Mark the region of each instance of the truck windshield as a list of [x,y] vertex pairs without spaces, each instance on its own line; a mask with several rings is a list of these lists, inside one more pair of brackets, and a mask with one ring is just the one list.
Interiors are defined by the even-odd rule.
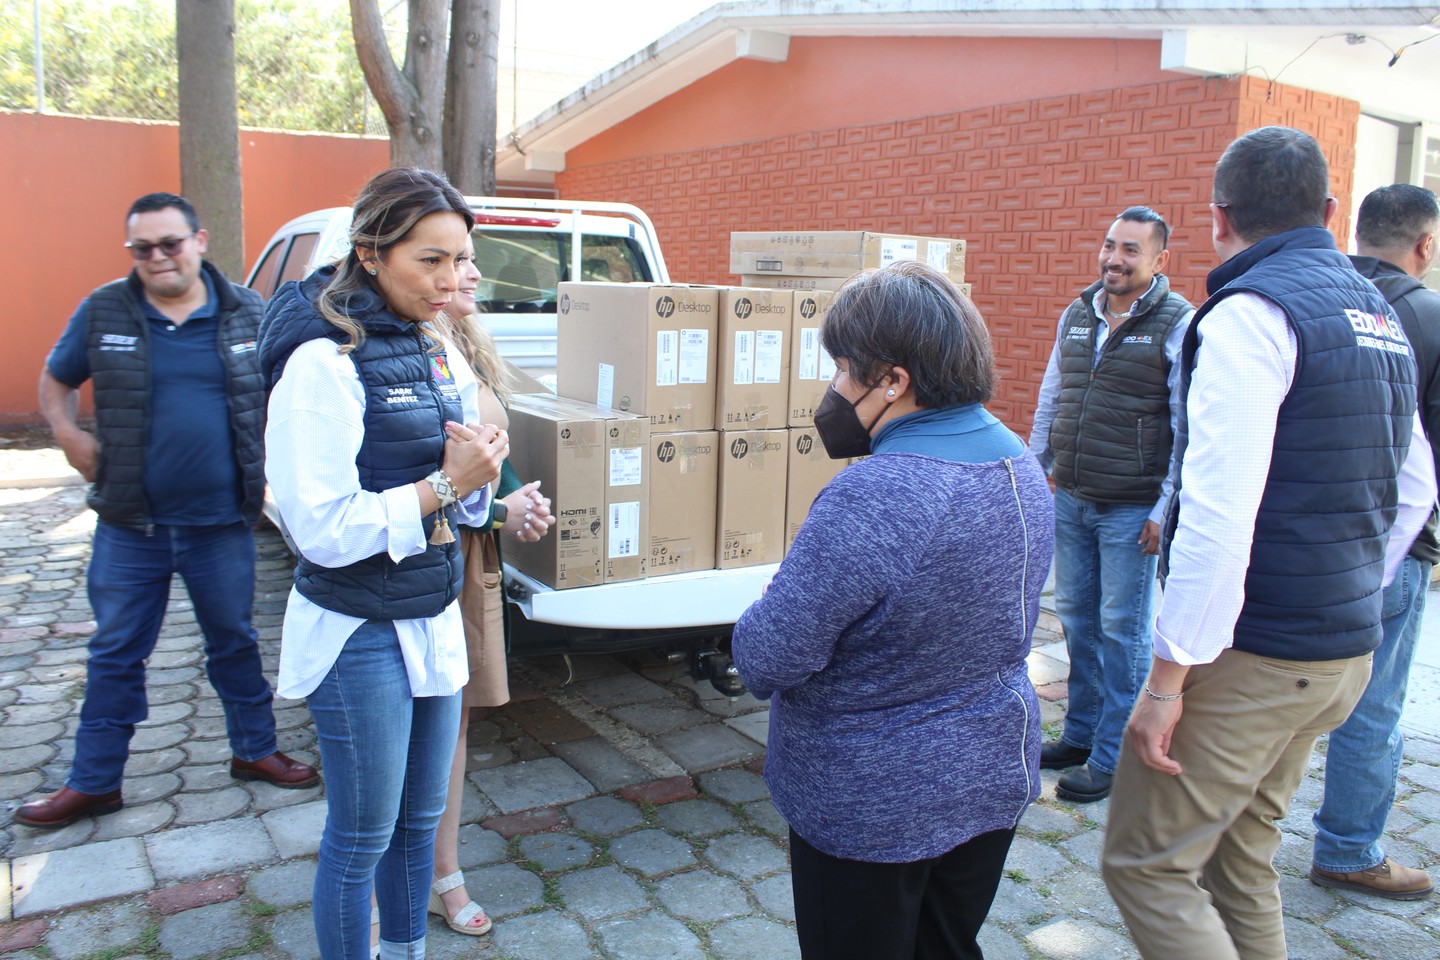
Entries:
[[[571,234],[567,232],[492,230],[482,228],[474,230],[476,263],[483,276],[476,296],[490,313],[555,313],[557,283],[571,279]],[[637,242],[626,236],[582,235],[581,280],[615,282],[649,281],[653,278]]]

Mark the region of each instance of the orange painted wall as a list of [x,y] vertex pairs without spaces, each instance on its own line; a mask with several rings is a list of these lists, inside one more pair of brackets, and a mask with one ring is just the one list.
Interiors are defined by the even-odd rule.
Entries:
[[[36,383],[46,355],[80,301],[94,288],[129,271],[131,264],[123,248],[125,211],[134,198],[154,190],[180,190],[178,129],[175,124],[108,120],[0,111],[0,223],[5,225],[0,257],[8,266],[6,348],[0,355],[0,422],[37,422]],[[241,130],[241,146],[247,265],[253,261],[275,228],[296,215],[320,207],[348,203],[369,176],[388,165],[388,142],[384,139],[292,134],[268,131]]]
[[[1204,277],[1217,262],[1210,243],[1209,193],[1214,162],[1237,134],[1275,122],[1303,129],[1320,139],[1332,168],[1332,187],[1343,208],[1332,228],[1339,239],[1347,236],[1358,103],[1253,78],[1232,81],[1172,76],[1161,80],[912,115],[908,97],[892,99],[892,116],[882,121],[821,127],[803,125],[764,138],[713,145],[689,144],[658,129],[635,145],[668,144],[672,149],[584,165],[573,162],[587,149],[571,151],[559,183],[563,197],[625,200],[645,208],[658,227],[672,277],[689,282],[736,283],[729,271],[729,233],[734,230],[869,230],[964,238],[969,245],[965,273],[994,337],[1002,381],[990,409],[1016,430],[1027,436],[1058,315],[1097,274],[1095,257],[1105,229],[1120,210],[1137,203],[1153,206],[1172,224],[1170,275],[1175,288],[1198,304],[1204,297]],[[707,115],[720,93],[695,84],[660,105],[671,116]],[[825,91],[812,91],[818,116]],[[1030,69],[1029,56],[1012,73]]]
[[1160,42],[1150,40],[936,37],[793,37],[785,63],[737,60],[568,152],[567,166],[573,168],[660,152],[786,136],[799,131],[866,125],[996,104],[1160,81],[1176,76],[1159,69]]

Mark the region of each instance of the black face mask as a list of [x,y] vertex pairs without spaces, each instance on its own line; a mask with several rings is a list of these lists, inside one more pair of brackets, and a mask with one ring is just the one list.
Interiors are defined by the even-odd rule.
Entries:
[[[832,383],[817,407],[814,416],[815,428],[830,459],[843,459],[868,455],[871,451],[871,431],[881,415],[877,415],[868,428],[861,421],[856,410],[856,405],[838,393]],[[876,388],[872,388],[862,395],[861,400]]]

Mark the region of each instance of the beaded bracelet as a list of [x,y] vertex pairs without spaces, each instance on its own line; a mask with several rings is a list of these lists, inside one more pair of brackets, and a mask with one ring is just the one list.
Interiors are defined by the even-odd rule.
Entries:
[[1167,695],[1158,694],[1152,691],[1147,681],[1144,686],[1144,693],[1150,698],[1156,701],[1165,702],[1169,702],[1181,700],[1183,696],[1183,692]]

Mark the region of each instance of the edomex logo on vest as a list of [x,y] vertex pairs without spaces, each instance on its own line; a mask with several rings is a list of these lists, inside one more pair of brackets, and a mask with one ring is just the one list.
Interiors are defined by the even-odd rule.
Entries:
[[663,319],[667,319],[674,315],[676,308],[674,298],[668,295],[663,295],[656,301],[656,313],[659,318]]
[[1356,334],[1356,342],[1358,346],[1411,356],[1411,351],[1408,342],[1399,323],[1382,314],[1371,314],[1355,309],[1346,309],[1345,313]]
[[742,437],[737,437],[732,443],[730,449],[731,454],[734,459],[744,459],[748,452],[748,442]]
[[752,303],[749,298],[741,297],[736,300],[734,304],[734,313],[737,318],[743,320],[748,318],[752,312]]
[[795,448],[798,454],[802,456],[808,456],[813,448],[814,439],[809,433],[802,433],[797,437]]
[[668,440],[661,443],[657,449],[656,454],[658,460],[663,463],[669,463],[674,459],[676,452],[675,444]]
[[817,311],[817,306],[816,301],[812,298],[807,297],[801,303],[799,310],[801,317],[808,320],[814,317]]

